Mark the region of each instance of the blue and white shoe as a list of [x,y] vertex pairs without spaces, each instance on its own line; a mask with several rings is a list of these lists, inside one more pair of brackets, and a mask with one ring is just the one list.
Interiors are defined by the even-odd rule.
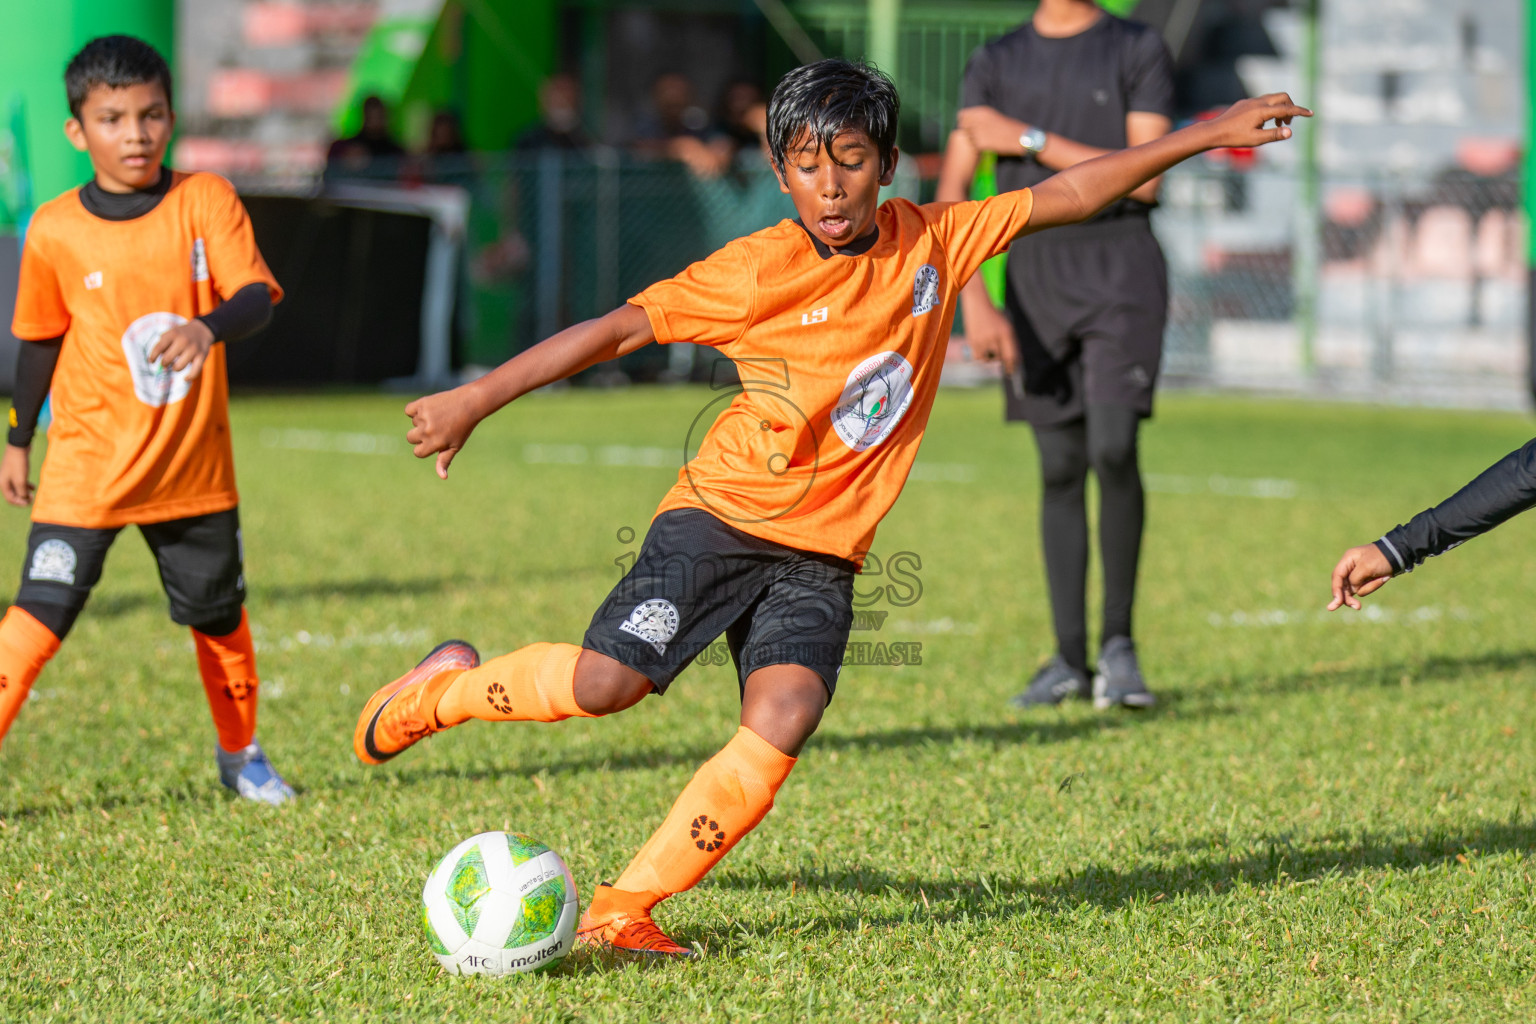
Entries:
[[216,758],[222,784],[244,799],[275,805],[279,805],[293,799],[296,794],[277,772],[258,742],[254,741],[240,752],[228,753],[216,745]]

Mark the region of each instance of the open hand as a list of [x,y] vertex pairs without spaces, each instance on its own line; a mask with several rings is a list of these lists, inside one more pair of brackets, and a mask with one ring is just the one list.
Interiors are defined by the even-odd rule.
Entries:
[[0,494],[6,502],[19,507],[25,507],[30,504],[35,490],[29,479],[29,449],[7,444],[3,457],[0,457]]
[[1393,575],[1392,567],[1386,558],[1373,543],[1352,548],[1345,552],[1332,574],[1332,599],[1326,610],[1333,611],[1344,605],[1356,610],[1361,608],[1359,597],[1370,594],[1386,584]]
[[1006,375],[1013,375],[1017,357],[1017,346],[1012,326],[1007,316],[997,309],[985,294],[975,295],[968,291],[962,293],[965,322],[964,340],[973,359],[982,362],[1000,361]]
[[193,320],[164,332],[148,354],[150,364],[159,363],[164,368],[174,372],[185,371],[185,379],[192,380],[199,376],[214,340],[211,330],[201,320]]
[[471,384],[417,399],[406,406],[405,413],[414,423],[405,438],[413,447],[413,454],[420,459],[437,454],[436,471],[440,478],[447,480],[449,466],[482,417],[476,413],[469,391]]
[[1273,93],[1239,101],[1211,120],[1201,123],[1201,127],[1216,134],[1217,138],[1211,142],[1211,148],[1236,148],[1255,147],[1271,142],[1290,138],[1292,134],[1291,121],[1297,117],[1312,117],[1311,111],[1294,103],[1288,93]]

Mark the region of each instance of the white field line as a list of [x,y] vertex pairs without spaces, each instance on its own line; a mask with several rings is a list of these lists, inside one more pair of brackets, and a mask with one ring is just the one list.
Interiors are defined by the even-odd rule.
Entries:
[[[522,448],[522,460],[528,464],[654,468],[677,469],[682,465],[682,451],[671,447],[553,443],[525,443]],[[258,437],[265,448],[360,455],[398,455],[410,450],[402,435],[292,428],[264,428]],[[1144,478],[1147,489],[1153,493],[1204,494],[1271,499],[1289,499],[1297,497],[1301,486],[1294,480],[1275,478],[1242,478],[1215,474],[1207,476],[1149,473]],[[976,482],[980,473],[977,466],[971,464],[921,461],[914,464],[908,478],[914,482],[964,484]]]
[[404,435],[380,434],[288,428],[283,429],[265,428],[259,434],[261,445],[267,448],[363,455],[398,455],[408,453],[410,449],[404,439]]
[[1297,497],[1301,486],[1295,480],[1276,478],[1240,478],[1215,474],[1203,477],[1188,475],[1148,473],[1144,476],[1145,488],[1153,493],[1196,494],[1210,493],[1219,495],[1271,499],[1291,499]]
[[1334,612],[1319,609],[1301,610],[1267,609],[1254,611],[1242,610],[1225,613],[1212,612],[1207,617],[1207,623],[1213,628],[1267,628],[1311,625],[1322,623],[1400,626],[1413,626],[1449,619],[1465,621],[1476,617],[1466,608],[1445,608],[1435,605],[1399,610],[1395,610],[1376,604],[1366,603],[1359,612],[1344,608]]
[[[655,446],[602,445],[598,446],[556,443],[528,443],[522,446],[522,461],[531,464],[560,465],[590,465],[678,469],[683,464],[681,449]],[[926,482],[970,483],[977,478],[977,468],[969,464],[920,462],[914,465],[909,479]]]

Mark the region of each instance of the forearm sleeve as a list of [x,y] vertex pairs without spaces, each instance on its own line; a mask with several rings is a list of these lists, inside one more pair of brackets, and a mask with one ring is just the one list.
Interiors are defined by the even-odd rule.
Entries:
[[9,419],[8,442],[12,446],[25,448],[31,445],[40,412],[49,392],[62,345],[62,337],[39,341],[21,341],[18,353],[12,403]]
[[1396,527],[1375,543],[1398,573],[1410,571],[1428,558],[1442,553],[1499,525],[1515,515],[1536,505],[1536,438],[1494,464],[1442,503],[1417,515],[1407,524]]
[[217,341],[236,342],[244,339],[265,327],[271,320],[273,307],[267,284],[256,282],[244,286],[233,295],[209,313],[198,318],[208,327]]

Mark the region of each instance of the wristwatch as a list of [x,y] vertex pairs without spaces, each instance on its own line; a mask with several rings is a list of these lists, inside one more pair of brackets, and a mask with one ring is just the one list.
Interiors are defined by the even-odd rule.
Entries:
[[1020,135],[1019,142],[1026,155],[1038,154],[1045,146],[1047,142],[1047,133],[1038,127],[1031,126]]

